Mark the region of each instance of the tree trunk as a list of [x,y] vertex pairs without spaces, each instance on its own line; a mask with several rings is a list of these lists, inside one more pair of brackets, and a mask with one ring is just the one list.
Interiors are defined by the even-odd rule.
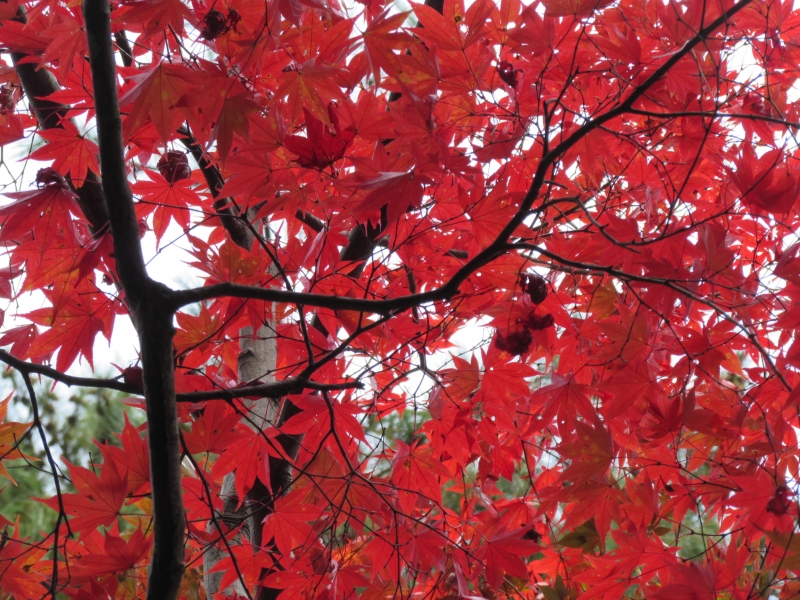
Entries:
[[[239,382],[243,384],[258,380],[265,382],[273,381],[277,355],[277,346],[272,323],[267,323],[259,329],[255,337],[250,326],[241,330],[240,353],[238,359]],[[261,521],[263,517],[261,486],[256,487],[256,494],[250,494],[242,503],[235,493],[234,474],[230,473],[224,479],[221,494],[223,501],[223,511],[217,514],[217,522],[221,525],[233,526],[244,519],[243,532],[247,540],[255,546],[260,545],[261,535]],[[219,592],[229,595],[236,594],[243,596],[247,595],[239,580],[225,590],[220,590],[222,573],[210,571],[214,566],[228,554],[223,544],[219,543],[205,553],[203,562],[205,589],[208,598]],[[244,421],[250,428],[263,430],[271,426],[276,418],[279,402],[273,399],[263,398],[251,403],[249,419]],[[212,522],[209,526],[209,532],[219,535]],[[240,543],[238,536],[230,541],[233,546]]]

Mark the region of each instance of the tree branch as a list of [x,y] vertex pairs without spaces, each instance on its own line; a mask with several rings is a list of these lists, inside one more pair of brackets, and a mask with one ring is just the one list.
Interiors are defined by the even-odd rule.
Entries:
[[28,374],[23,372],[23,377],[30,399],[34,424],[39,434],[52,476],[59,508],[54,532],[53,557],[53,565],[49,592],[55,599],[58,591],[58,571],[59,537],[62,521],[66,523],[68,536],[72,536],[67,517],[57,467],[49,445],[44,427],[42,423],[36,394]]
[[181,143],[187,148],[194,158],[205,178],[214,199],[214,206],[224,227],[237,245],[249,251],[254,241],[254,236],[246,219],[237,214],[233,208],[232,198],[219,198],[219,191],[224,185],[224,180],[216,166],[206,157],[203,149],[186,127],[181,127],[178,131]]
[[[47,69],[25,60],[31,58],[25,53],[11,52],[12,61],[26,96],[41,129],[61,128],[68,110],[67,106],[44,98],[60,90],[60,86],[54,75]],[[84,183],[76,189],[70,180],[70,185],[77,195],[80,208],[89,224],[93,233],[100,231],[108,221],[108,216],[99,177],[89,169]],[[15,20],[26,24],[27,19],[24,7],[20,5]]]
[[134,60],[132,48],[124,30],[120,30],[113,35],[124,66],[128,67],[132,66]]
[[[452,281],[432,291],[409,295],[398,298],[382,300],[358,299],[346,297],[264,288],[231,283],[224,283],[184,290],[177,290],[171,297],[177,308],[190,304],[222,297],[233,297],[278,302],[340,310],[349,310],[383,314],[404,310],[425,303],[449,299],[457,293],[458,287]],[[473,267],[476,271],[482,264]]]
[[[305,389],[335,391],[350,389],[363,389],[363,384],[357,381],[328,384],[312,381],[304,377],[294,377],[279,381],[215,390],[180,393],[176,394],[176,401],[181,402],[195,402],[253,397],[279,398]],[[0,350],[0,361],[24,374],[37,374],[69,386],[109,389],[134,395],[142,395],[143,387],[123,382],[118,379],[81,377],[72,376],[50,367],[21,360],[4,350]]]
[[116,68],[110,23],[110,8],[108,0],[84,0],[83,9],[91,61],[103,186],[114,243],[117,270],[139,338],[147,413],[154,528],[154,548],[150,567],[147,600],[173,600],[177,597],[184,570],[183,558],[185,521],[182,496],[181,471],[181,449],[175,393],[174,371],[172,290],[148,277],[139,240],[139,229],[131,192],[128,185],[117,87]]

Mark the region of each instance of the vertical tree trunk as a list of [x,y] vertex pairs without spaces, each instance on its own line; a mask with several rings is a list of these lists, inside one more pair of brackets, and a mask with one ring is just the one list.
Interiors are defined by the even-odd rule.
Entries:
[[[259,380],[265,382],[273,381],[277,355],[277,346],[272,321],[261,327],[254,336],[250,326],[241,330],[240,353],[238,359],[239,382],[243,384]],[[234,483],[234,474],[230,473],[224,479],[221,494],[223,502],[223,511],[216,516],[219,524],[234,524],[243,518],[247,520],[243,528],[247,540],[254,545],[259,545],[261,538],[261,523],[263,512],[259,507],[263,502],[259,492],[241,501],[236,495]],[[210,570],[228,554],[223,544],[217,544],[205,553],[203,562],[205,590],[208,598],[218,593],[246,595],[239,580],[225,590],[220,590],[222,574]],[[245,422],[249,427],[264,430],[272,425],[277,415],[278,401],[266,398],[261,398],[250,405],[250,419]],[[212,523],[208,530],[214,534],[219,534],[213,528]],[[233,539],[232,543],[237,544],[239,539]],[[261,486],[256,489],[260,492]]]
[[181,449],[174,383],[173,318],[176,307],[172,299],[172,290],[150,278],[146,270],[140,243],[140,234],[131,191],[128,183],[117,88],[116,68],[110,28],[110,8],[108,0],[84,0],[83,9],[89,46],[94,89],[101,171],[103,175],[102,189],[106,204],[113,238],[117,270],[131,317],[138,334],[142,359],[144,391],[147,409],[153,509],[154,547],[148,582],[147,600],[173,600],[177,595],[184,570],[185,519],[182,498],[181,471]]

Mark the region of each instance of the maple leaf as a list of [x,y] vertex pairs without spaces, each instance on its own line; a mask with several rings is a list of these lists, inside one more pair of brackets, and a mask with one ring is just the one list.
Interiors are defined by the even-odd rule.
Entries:
[[15,296],[12,281],[12,280],[18,277],[22,272],[22,270],[10,264],[7,268],[0,270],[0,298],[11,299]]
[[579,485],[594,477],[604,475],[610,466],[614,456],[613,442],[610,434],[599,422],[592,426],[582,421],[576,421],[574,425],[576,437],[574,441],[562,443],[559,448],[562,455],[571,459],[571,463],[561,476],[561,481],[571,481],[573,485]]
[[184,434],[184,439],[188,450],[193,454],[204,453],[222,453],[231,443],[237,439],[239,432],[237,426],[242,417],[230,407],[224,404],[212,402],[206,405],[201,416],[193,421],[191,432]]
[[[40,189],[23,192],[6,193],[5,195],[16,201],[0,209],[0,218],[4,219],[0,232],[0,241],[7,242],[26,239],[33,233],[35,239],[44,240],[57,238],[60,232],[65,239],[75,239],[71,216],[81,214],[76,195],[64,184],[53,183],[44,186]],[[44,246],[40,245],[40,254],[44,254]]]
[[362,35],[367,55],[373,75],[378,84],[381,80],[381,69],[388,70],[392,63],[389,57],[393,57],[395,49],[410,45],[412,38],[406,33],[398,31],[398,27],[405,21],[409,13],[403,12],[392,15],[390,11],[391,7],[386,7],[380,14],[374,17]]
[[[212,476],[216,477],[223,473],[232,472],[235,466],[235,487],[238,499],[244,499],[246,494],[252,487],[257,477],[268,489],[271,488],[269,461],[269,455],[278,455],[271,442],[267,442],[259,432],[241,434],[238,440],[229,444],[216,460],[212,469]],[[276,433],[272,433],[273,438]]]
[[775,546],[774,554],[778,555],[778,559],[781,568],[796,571],[800,568],[800,537],[790,532],[783,532],[767,531],[766,536]]
[[355,416],[361,412],[357,406],[351,403],[343,403],[330,400],[318,395],[307,395],[302,397],[292,396],[291,401],[302,411],[283,424],[282,431],[293,434],[304,433],[304,444],[308,449],[316,450],[321,442],[331,434],[338,436],[339,440],[347,445],[347,441],[352,438],[366,443],[366,439],[361,425]]
[[[219,589],[228,589],[235,581],[239,580],[239,573],[241,573],[245,585],[252,589],[253,585],[260,581],[262,572],[272,566],[273,562],[267,553],[254,548],[248,543],[244,542],[232,547],[230,554],[226,554],[213,568],[211,572],[223,572],[220,582]],[[234,568],[234,559],[237,563]]]
[[281,500],[276,505],[274,511],[265,518],[262,539],[267,540],[272,539],[278,548],[287,557],[297,545],[302,547],[315,542],[317,537],[309,523],[313,522],[318,525],[323,512],[321,508],[312,505]]
[[297,565],[296,563],[290,571],[275,570],[267,575],[263,580],[264,584],[272,589],[283,590],[278,598],[285,600],[307,596],[319,587],[325,576],[314,573],[310,565]]
[[476,558],[484,564],[484,576],[491,588],[497,588],[505,574],[517,577],[527,577],[527,567],[520,557],[532,555],[540,549],[539,544],[521,538],[525,530],[497,531],[489,538],[484,538],[483,543],[476,552]]
[[25,136],[25,130],[30,125],[25,115],[18,115],[10,113],[4,114],[0,111],[0,146],[6,145],[21,139]]
[[219,158],[224,162],[228,156],[232,145],[234,133],[244,138],[248,138],[250,121],[247,115],[259,110],[259,105],[250,99],[250,94],[246,92],[237,96],[227,96],[225,102],[218,117],[209,142],[216,141]]
[[539,389],[533,394],[533,400],[537,403],[543,403],[542,409],[547,418],[555,412],[558,412],[560,422],[572,422],[579,414],[588,419],[594,419],[596,412],[590,401],[587,387],[576,382],[574,378],[566,378],[559,375],[554,375],[552,384]]
[[198,22],[193,12],[179,0],[124,0],[118,12],[114,16],[115,20],[125,23],[135,23],[142,28],[142,32],[145,39],[158,35],[166,29],[171,28],[179,34],[184,32],[184,20],[188,21],[194,25]]
[[32,598],[39,597],[45,593],[46,580],[34,567],[43,557],[43,550],[39,551],[33,548],[28,544],[18,539],[9,539],[5,537],[0,545],[0,589],[19,598]]
[[[452,14],[450,19],[446,19],[445,14],[441,13],[433,8],[424,4],[418,4],[412,9],[419,20],[420,26],[414,31],[417,35],[439,48],[458,51],[464,49],[464,36],[459,26],[463,20],[463,12],[455,19]],[[456,3],[449,1],[445,3],[451,10]]]
[[514,120],[499,124],[492,124],[488,125],[483,136],[483,146],[475,149],[475,157],[482,161],[488,161],[494,159],[504,159],[509,157],[524,136],[525,130],[524,124],[518,120]]
[[30,324],[8,329],[0,338],[0,346],[12,345],[10,352],[13,355],[19,357],[29,357],[28,351],[39,334],[39,330],[35,324]]
[[53,62],[58,62],[58,72],[60,80],[64,79],[76,58],[81,59],[88,54],[82,16],[80,10],[73,11],[59,11],[60,22],[52,24],[47,30],[47,35],[52,38],[42,57],[42,63]]
[[563,17],[570,16],[581,17],[590,15],[597,10],[612,3],[607,0],[547,0],[544,2],[545,10],[545,15],[549,17]]
[[424,185],[433,181],[429,178],[412,170],[408,172],[388,172],[380,173],[375,177],[360,184],[358,188],[369,192],[354,208],[357,214],[367,215],[385,206],[387,207],[387,222],[396,223],[408,209],[419,207],[423,194]]
[[746,510],[737,511],[736,520],[744,525],[745,533],[748,537],[760,536],[763,531],[776,531],[784,533],[792,529],[793,518],[788,512],[795,512],[794,507],[787,495],[788,489],[784,483],[776,484],[775,480],[762,471],[755,475],[731,475],[730,479],[740,488],[729,500],[730,506],[739,507]]
[[289,116],[289,123],[296,122],[301,110],[305,108],[316,118],[333,129],[334,125],[330,120],[328,112],[328,106],[332,100],[343,98],[344,96],[335,81],[336,68],[328,65],[318,64],[317,58],[312,58],[307,61],[292,68],[287,67],[284,81],[276,93],[276,98],[287,98],[286,105],[291,112]]
[[[234,151],[227,156],[226,165],[227,169],[233,169],[233,173],[219,192],[220,197],[235,197],[244,203],[251,204],[254,198],[269,197],[279,185],[276,185],[273,175],[279,168],[273,155],[253,152],[241,153]],[[289,194],[285,194],[276,199],[278,203],[291,196]],[[275,205],[269,201],[261,210],[269,206],[271,211]],[[264,218],[260,214],[258,218]]]
[[104,535],[102,553],[97,554],[89,552],[82,555],[79,563],[75,570],[77,576],[89,576],[93,578],[118,577],[125,574],[129,570],[137,568],[148,555],[152,546],[153,540],[152,535],[145,535],[141,528],[137,528],[130,536],[124,539],[118,535],[116,522],[111,530]]
[[198,367],[204,364],[211,351],[211,345],[214,339],[218,334],[221,324],[221,317],[218,313],[212,314],[206,305],[201,307],[200,314],[196,316],[185,313],[178,313],[176,320],[179,328],[175,337],[175,344],[178,355],[185,354],[184,362],[185,366]]
[[292,135],[286,137],[284,141],[285,146],[292,152],[298,155],[297,161],[301,166],[323,169],[341,159],[352,142],[355,133],[352,128],[341,130],[339,117],[333,106],[329,104],[328,109],[329,119],[333,126],[333,130],[327,128],[323,122],[313,116],[308,110],[304,108],[307,137]]
[[[65,512],[70,517],[69,526],[74,533],[87,533],[102,525],[109,526],[115,523],[128,493],[127,475],[120,472],[115,461],[102,464],[100,477],[87,468],[68,464],[69,473],[77,493],[63,493],[61,497]],[[59,511],[59,498],[37,499],[56,512]]]
[[[59,351],[55,367],[62,371],[66,370],[80,354],[86,358],[93,368],[93,349],[94,341],[98,333],[102,333],[109,338],[115,314],[108,304],[104,295],[87,293],[83,295],[66,296],[62,304],[50,308],[38,309],[26,314],[27,319],[49,328],[33,341],[28,352],[32,356],[44,356]],[[51,292],[50,297],[54,300],[55,294]]]
[[440,371],[440,376],[448,398],[457,403],[468,398],[478,387],[481,381],[480,370],[478,367],[477,359],[474,355],[471,361],[467,361],[459,356],[453,355],[452,357],[454,368]]
[[30,154],[27,158],[32,158],[38,160],[53,160],[52,167],[64,176],[69,175],[75,186],[79,188],[83,185],[88,169],[95,173],[100,173],[98,159],[99,149],[95,143],[79,134],[77,128],[69,121],[64,121],[61,128],[56,128],[40,131],[39,135],[45,139],[48,143]]
[[741,158],[736,161],[736,170],[728,169],[727,173],[746,201],[757,209],[779,215],[787,214],[794,205],[800,189],[800,180],[790,165],[783,163],[781,150],[776,149],[766,153],[760,157],[755,156],[752,146],[748,144],[743,144]]
[[701,565],[696,562],[690,562],[686,564],[673,564],[670,569],[672,581],[653,593],[652,597],[656,600],[666,600],[678,597],[694,600],[714,600],[718,597],[715,572],[707,565]]
[[117,434],[120,441],[121,447],[109,445],[99,446],[105,461],[113,461],[117,464],[119,471],[127,473],[127,481],[130,493],[135,496],[146,493],[149,488],[150,476],[149,451],[146,440],[142,438],[137,429],[130,422],[126,413],[124,419],[125,423],[121,434]]
[[434,449],[428,445],[424,445],[418,440],[409,446],[400,440],[396,440],[397,449],[392,460],[392,472],[391,481],[398,489],[399,503],[402,510],[407,514],[411,514],[419,496],[429,499],[437,505],[441,504],[441,495],[442,483],[438,478],[442,478],[446,481],[451,477],[450,473],[441,462],[434,457]]
[[10,0],[0,8],[0,20],[4,21],[12,19],[16,16],[19,5],[19,0]]
[[50,41],[49,37],[44,36],[35,28],[27,24],[14,20],[5,20],[0,28],[0,43],[11,51],[29,55],[41,55],[46,49]]
[[[182,98],[186,96],[193,84],[192,72],[184,66],[161,62],[151,69],[130,77],[134,84],[119,100],[121,107],[131,106],[125,124],[125,131],[128,136],[140,129],[148,119],[152,120],[153,125],[163,141],[170,140],[175,129],[176,106]],[[167,0],[163,3],[182,5],[181,1]]]
[[189,228],[189,215],[190,207],[203,205],[203,200],[194,190],[195,182],[190,179],[176,179],[171,182],[155,171],[147,171],[147,175],[150,181],[140,180],[131,186],[133,193],[141,195],[141,201],[137,205],[137,215],[141,218],[154,212],[153,227],[156,237],[159,243],[171,221],[175,221],[178,225],[185,229]]

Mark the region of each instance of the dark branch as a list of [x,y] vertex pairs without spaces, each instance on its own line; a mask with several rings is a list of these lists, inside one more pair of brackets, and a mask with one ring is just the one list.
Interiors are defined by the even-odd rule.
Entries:
[[[333,391],[349,389],[364,389],[360,382],[348,382],[327,384],[311,381],[302,377],[296,377],[274,382],[223,389],[175,394],[178,402],[198,402],[212,400],[226,400],[250,397],[260,397],[277,398],[306,389]],[[143,395],[142,387],[124,382],[118,379],[81,377],[72,376],[50,367],[21,360],[4,350],[0,350],[0,360],[25,375],[34,374],[44,376],[69,386],[106,389],[114,390],[134,395]]]
[[178,402],[197,402],[209,400],[223,400],[248,397],[261,398],[271,398],[275,399],[307,389],[316,390],[335,391],[351,389],[363,389],[363,384],[357,381],[334,384],[327,384],[310,381],[300,378],[289,378],[279,381],[256,385],[238,387],[226,390],[222,389],[218,390],[192,392],[175,394]]
[[254,241],[254,237],[247,220],[236,213],[232,198],[219,198],[219,191],[224,185],[224,180],[218,169],[206,156],[203,149],[187,129],[182,127],[178,131],[181,143],[188,149],[198,164],[204,176],[214,199],[214,207],[218,214],[223,226],[237,245],[247,250],[251,249]]
[[800,128],[800,123],[791,121],[784,118],[773,117],[766,115],[742,113],[732,113],[713,111],[689,111],[671,112],[651,111],[632,108],[627,111],[628,113],[655,118],[668,120],[686,117],[697,117],[715,119],[733,119],[759,121],[781,125],[787,128]]
[[6,364],[24,374],[35,374],[44,376],[69,386],[110,389],[132,394],[141,394],[141,387],[128,384],[116,379],[109,379],[78,377],[69,375],[48,366],[27,362],[16,357],[4,350],[0,350],[0,360]]
[[114,34],[115,41],[118,49],[124,66],[128,67],[132,66],[134,58],[132,48],[128,39],[124,31],[122,30]]
[[85,0],[83,9],[91,61],[103,186],[114,243],[117,270],[139,338],[143,372],[144,395],[146,400],[153,509],[154,544],[148,580],[147,600],[174,600],[177,596],[184,571],[185,518],[182,498],[181,451],[180,434],[175,393],[173,340],[174,330],[169,288],[148,278],[139,239],[139,228],[131,192],[128,186],[117,85],[116,68],[110,23],[110,8],[108,0]]
[[131,191],[128,185],[122,128],[117,91],[116,67],[111,39],[110,24],[103,17],[108,11],[108,4],[102,0],[87,0],[84,5],[87,33],[89,43],[95,100],[100,164],[103,175],[103,188],[106,194],[106,201],[113,238],[119,276],[129,301],[135,301],[146,291],[140,286],[149,280],[140,244],[140,234]]
[[[175,303],[176,308],[202,301],[223,297],[233,297],[278,302],[340,310],[350,310],[382,314],[405,310],[425,303],[449,299],[457,293],[458,287],[451,282],[432,291],[384,300],[356,299],[346,297],[263,288],[230,283],[218,284],[186,290],[175,291],[171,298]],[[482,265],[472,267],[477,270]]]
[[[24,53],[14,52],[11,57],[26,96],[41,129],[61,128],[68,110],[67,106],[44,98],[60,90],[60,86],[54,75],[47,69],[25,60],[31,58]],[[80,208],[94,233],[100,231],[109,220],[98,175],[89,170],[85,180],[78,189],[70,182],[77,195]],[[24,7],[20,6],[15,20],[26,24],[27,19]]]
[[68,523],[57,467],[49,445],[44,427],[41,420],[37,397],[28,374],[23,372],[23,377],[30,399],[33,416],[34,424],[39,434],[52,475],[59,509],[54,532],[53,557],[53,564],[50,587],[50,593],[54,599],[58,591],[58,571],[59,537],[62,520],[66,525],[69,537],[73,536]]

